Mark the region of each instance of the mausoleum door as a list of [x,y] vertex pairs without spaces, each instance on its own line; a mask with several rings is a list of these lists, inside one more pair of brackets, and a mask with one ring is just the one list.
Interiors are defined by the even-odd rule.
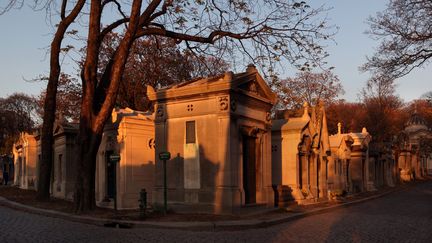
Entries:
[[110,161],[110,155],[114,154],[113,153],[113,151],[106,151],[105,155],[106,165],[106,187],[107,197],[110,198],[114,198],[116,182],[115,174],[116,164]]
[[251,204],[256,203],[256,138],[248,136],[243,136],[243,184],[245,195],[245,204]]
[[17,180],[20,186],[21,184],[22,186],[21,179],[22,177],[23,179],[23,174],[22,161],[22,157],[19,157],[18,160],[18,176]]

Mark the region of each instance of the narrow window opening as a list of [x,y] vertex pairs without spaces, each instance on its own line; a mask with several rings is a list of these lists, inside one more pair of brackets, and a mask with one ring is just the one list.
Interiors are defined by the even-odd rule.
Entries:
[[187,121],[186,124],[186,144],[195,143],[196,143],[195,125],[195,121]]

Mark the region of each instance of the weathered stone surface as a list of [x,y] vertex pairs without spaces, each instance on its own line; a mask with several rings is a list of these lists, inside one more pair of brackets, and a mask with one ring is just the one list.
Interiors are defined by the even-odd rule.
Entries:
[[[297,203],[306,203],[321,200],[327,198],[327,169],[328,157],[330,154],[330,148],[324,104],[320,102],[316,107],[310,107],[306,102],[304,106],[304,114],[300,117],[290,117],[273,121],[272,132],[272,167],[273,185],[277,186],[280,185],[289,187],[291,192],[291,196]],[[279,201],[283,198],[290,198],[283,195],[278,195]]]
[[[154,185],[155,153],[155,141],[153,115],[136,111],[127,108],[113,110],[110,122],[105,125],[102,141],[98,152],[96,168],[96,198],[98,206],[109,207],[114,207],[114,189],[116,189],[117,203],[118,209],[131,209],[139,207],[139,191],[144,188],[147,192],[147,200],[149,206],[152,199],[152,192]],[[110,155],[120,155],[120,161],[116,162],[110,160]]]
[[[190,81],[155,91],[151,88],[148,89],[148,98],[154,102],[155,119],[156,153],[167,151],[172,154],[171,160],[167,162],[167,169],[168,201],[169,207],[179,211],[186,211],[187,208],[202,212],[235,213],[235,209],[248,204],[262,204],[273,206],[274,202],[274,196],[271,184],[271,156],[270,151],[271,141],[269,112],[277,98],[254,67],[250,66],[245,73],[234,74],[229,72],[219,76]],[[163,203],[163,172],[162,161],[156,160],[156,177],[153,202],[159,205]]]
[[[51,193],[53,197],[71,200],[73,200],[74,188],[75,186],[76,170],[74,166],[76,162],[76,148],[75,139],[78,132],[79,123],[71,123],[64,121],[58,121],[55,122],[54,129],[54,150],[52,180]],[[40,135],[37,136],[38,144],[38,158],[40,154]]]
[[424,143],[432,143],[432,131],[427,127],[424,119],[416,112],[414,112],[406,123],[405,128],[397,137],[397,143],[395,151],[395,155],[398,165],[399,173],[401,181],[410,181],[416,179],[421,178],[430,172],[432,172],[432,155],[430,149],[431,144],[425,145]]
[[329,136],[331,151],[331,155],[329,159],[328,168],[328,180],[329,192],[331,196],[345,192],[349,192],[351,188],[352,182],[350,171],[351,151],[354,140],[349,134],[345,134],[341,133],[341,124],[339,123],[338,133],[334,135]]
[[14,185],[16,185],[23,189],[36,189],[37,181],[37,156],[36,152],[37,148],[37,144],[35,136],[28,133],[24,132],[19,135],[18,141],[13,145],[14,165]]

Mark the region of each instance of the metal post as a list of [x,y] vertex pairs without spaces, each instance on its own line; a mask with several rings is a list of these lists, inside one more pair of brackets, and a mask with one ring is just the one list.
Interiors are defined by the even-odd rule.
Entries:
[[171,156],[169,152],[162,152],[160,153],[159,154],[159,159],[163,161],[163,168],[164,186],[164,214],[168,213],[167,212],[167,176],[166,161],[170,159],[170,155]]
[[114,189],[113,193],[114,199],[114,207],[115,213],[117,210],[117,164],[119,163],[120,159],[120,155],[115,155],[113,154],[109,156],[109,160],[111,164],[112,162],[114,166]]
[[145,218],[147,205],[147,193],[145,189],[141,189],[140,194],[139,204],[140,212],[140,218],[143,219]]
[[166,161],[164,158],[163,162],[164,178],[164,214],[168,213],[167,212],[167,177],[166,173],[167,175],[166,166]]
[[114,209],[116,213],[117,211],[117,162],[114,162],[114,182],[115,180],[114,187]]

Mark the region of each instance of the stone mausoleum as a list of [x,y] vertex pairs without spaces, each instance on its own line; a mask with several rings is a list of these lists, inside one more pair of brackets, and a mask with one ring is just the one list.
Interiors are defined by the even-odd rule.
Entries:
[[37,181],[37,165],[36,161],[37,152],[36,154],[37,147],[37,143],[34,135],[26,132],[22,132],[19,136],[18,140],[13,146],[14,166],[15,170],[14,181],[14,185],[18,186],[23,189],[36,189]]
[[323,102],[319,102],[318,105],[311,107],[305,102],[303,114],[301,117],[291,117],[287,116],[273,121],[272,134],[272,176],[273,184],[277,192],[277,200],[279,206],[283,206],[292,201],[295,201],[300,204],[314,202],[322,199],[327,198],[327,166],[330,153],[330,149],[325,111]]
[[352,183],[350,171],[350,167],[352,144],[354,143],[354,139],[350,135],[349,133],[347,134],[342,133],[342,124],[338,122],[338,133],[333,135],[329,136],[330,145],[331,149],[331,158],[329,162],[328,173],[329,173],[328,180],[329,191],[334,194],[346,192],[346,193],[350,192],[351,187]]
[[[245,72],[236,74],[229,72],[215,77],[188,81],[166,88],[160,89],[156,92],[148,86],[148,97],[154,103],[155,121],[156,155],[165,150],[171,153],[171,158],[167,163],[168,207],[175,210],[214,213],[234,213],[244,205],[261,205],[274,206],[274,193],[272,188],[271,147],[271,124],[270,111],[276,101],[276,97],[254,66],[249,66]],[[153,193],[153,202],[157,205],[163,204],[163,163],[158,159],[156,160],[155,187]]]
[[[51,183],[51,194],[53,197],[65,199],[69,200],[73,200],[75,184],[75,177],[76,170],[74,166],[76,162],[75,160],[76,150],[77,147],[75,141],[78,131],[79,123],[70,123],[62,119],[55,121],[53,134],[54,138],[54,143],[53,148],[54,150]],[[40,135],[37,136],[38,144],[38,165],[40,162],[40,158],[41,154],[40,149]]]
[[[138,208],[140,191],[144,188],[147,192],[147,200],[151,203],[154,184],[155,159],[154,158],[155,152],[154,147],[155,143],[153,115],[126,108],[124,109],[114,109],[111,115],[111,120],[105,125],[101,143],[97,156],[96,167],[96,201],[98,206],[113,208],[116,201],[118,209],[133,209]],[[113,155],[119,156],[119,161],[114,161],[109,157]]]
[[414,112],[406,123],[405,128],[398,136],[397,141],[396,158],[398,162],[399,176],[402,181],[408,181],[424,177],[428,171],[428,164],[431,164],[432,156],[430,146],[432,139],[432,132],[426,125],[426,121],[416,112]]

